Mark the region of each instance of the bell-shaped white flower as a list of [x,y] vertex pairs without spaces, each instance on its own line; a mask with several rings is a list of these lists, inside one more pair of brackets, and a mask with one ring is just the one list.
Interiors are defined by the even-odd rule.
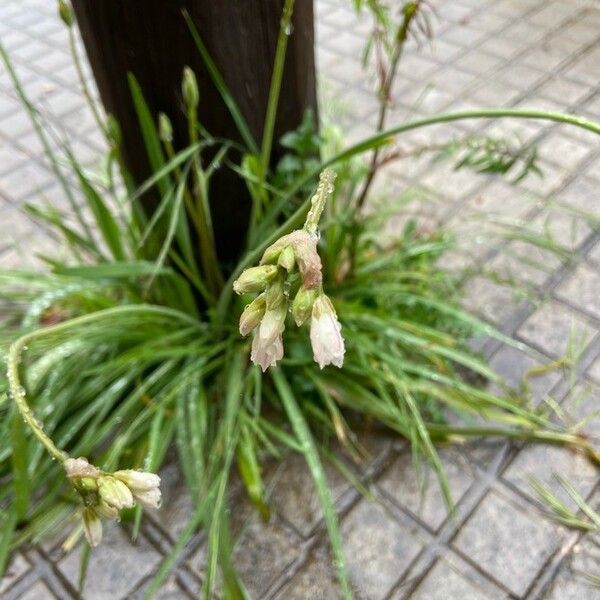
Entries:
[[273,366],[283,357],[283,344],[282,335],[285,325],[285,320],[287,309],[287,304],[283,302],[277,308],[266,311],[264,316],[256,333],[252,344],[251,359],[254,364],[259,365],[264,373],[268,367]]
[[310,336],[314,359],[322,369],[327,365],[332,364],[339,368],[343,365],[345,350],[344,340],[341,334],[341,325],[338,320],[335,310],[329,299],[326,295],[322,294],[314,302],[312,311],[310,329]]

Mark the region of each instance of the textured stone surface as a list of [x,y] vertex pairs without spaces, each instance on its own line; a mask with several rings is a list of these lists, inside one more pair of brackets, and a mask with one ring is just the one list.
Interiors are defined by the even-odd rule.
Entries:
[[[600,236],[578,211],[597,212],[600,183],[600,147],[593,133],[537,120],[476,120],[433,127],[398,137],[401,150],[410,150],[476,133],[538,143],[544,177],[530,176],[520,184],[455,169],[453,163],[433,162],[431,154],[393,161],[375,182],[373,198],[388,195],[400,210],[387,227],[393,234],[412,217],[423,230],[445,225],[457,235],[458,248],[439,262],[457,271],[466,268],[483,271],[467,284],[468,306],[533,348],[519,349],[493,342],[488,349],[492,365],[516,392],[529,392],[535,404],[548,398],[562,405],[554,418],[598,437],[598,419],[588,419],[598,408],[600,369],[598,274],[600,270]],[[478,448],[442,449],[441,455],[461,517],[449,521],[435,476],[427,466],[416,472],[409,453],[397,451],[374,478],[380,503],[355,498],[349,484],[332,468],[327,472],[341,520],[351,580],[359,598],[476,599],[522,597],[537,576],[545,584],[537,598],[586,600],[599,596],[582,574],[597,571],[597,547],[586,536],[549,561],[562,542],[562,532],[535,511],[528,476],[533,474],[561,494],[551,474],[556,470],[566,476],[586,495],[597,481],[597,474],[581,456],[547,446],[510,447],[497,441]],[[596,0],[431,0],[439,15],[432,19],[435,41],[419,45],[410,39],[390,101],[389,125],[436,112],[486,106],[509,106],[564,111],[600,120],[600,8]],[[235,485],[231,500],[236,564],[253,598],[336,600],[341,597],[323,528],[322,515],[312,482],[300,458],[291,456],[264,476],[271,490],[272,521],[266,525],[255,516]],[[55,15],[56,3],[45,0],[3,0],[0,4],[0,42],[10,52],[27,93],[71,143],[82,163],[93,168],[105,145],[79,90],[77,74],[69,58],[67,34]],[[0,266],[40,267],[36,252],[62,253],[62,246],[17,210],[25,203],[41,204],[45,199],[61,211],[68,207],[63,191],[54,180],[27,115],[16,100],[6,70],[0,69]],[[315,0],[320,111],[325,120],[337,124],[349,144],[371,134],[376,123],[375,68],[361,68],[361,52],[372,20],[354,13],[350,0]],[[84,600],[142,598],[149,581],[195,508],[175,468],[163,472],[165,504],[142,525],[142,536],[135,547],[119,529],[107,529],[107,543],[93,553]],[[41,550],[16,555],[0,585],[0,595],[8,600],[76,599],[78,552],[65,557],[44,543]],[[172,600],[198,597],[206,555],[202,533],[194,538],[175,574],[166,581],[156,597]],[[557,369],[540,373],[535,368],[565,353],[572,331],[588,342],[584,381],[573,385],[570,373]],[[498,222],[523,222],[563,253],[541,249],[523,240],[504,241],[490,215]],[[569,264],[563,251],[581,251],[581,257]],[[388,442],[373,441],[374,455]],[[517,283],[517,294],[505,284]],[[415,200],[403,204],[408,192]]]
[[496,492],[491,492],[484,500],[459,533],[454,545],[476,564],[517,596],[523,596],[547,559],[561,541],[563,533],[555,526],[542,519],[532,510]]

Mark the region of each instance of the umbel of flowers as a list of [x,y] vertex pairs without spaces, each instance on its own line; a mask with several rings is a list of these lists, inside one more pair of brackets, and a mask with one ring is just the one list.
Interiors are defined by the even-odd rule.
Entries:
[[81,515],[84,533],[90,545],[94,547],[100,543],[102,536],[102,518],[117,519],[121,510],[132,508],[137,504],[149,508],[159,508],[161,500],[160,478],[157,474],[134,470],[121,470],[110,473],[104,472],[92,465],[84,457],[78,458],[67,458],[63,463],[67,476],[82,499],[83,506]]
[[331,364],[341,368],[344,358],[345,348],[340,325],[333,305],[323,291],[322,282],[322,267],[317,248],[319,238],[318,224],[327,199],[332,194],[335,172],[326,169],[321,175],[318,187],[311,201],[311,207],[303,228],[283,236],[265,250],[259,266],[246,269],[234,283],[234,291],[239,294],[260,292],[258,296],[244,309],[239,322],[240,334],[245,337],[255,330],[250,360],[264,370],[275,365],[284,356],[283,335],[287,315],[290,310],[297,327],[310,321],[310,337],[314,358],[321,368]]

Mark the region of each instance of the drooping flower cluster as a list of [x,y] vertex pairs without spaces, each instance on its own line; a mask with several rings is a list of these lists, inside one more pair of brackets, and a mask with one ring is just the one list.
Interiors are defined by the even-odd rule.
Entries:
[[310,318],[310,336],[314,359],[322,368],[330,364],[341,367],[343,363],[345,348],[340,325],[333,305],[322,289],[322,264],[317,250],[318,238],[318,222],[327,199],[333,190],[334,172],[327,170],[321,174],[319,186],[311,201],[311,207],[304,228],[283,236],[266,249],[259,265],[245,270],[233,284],[234,291],[239,294],[261,292],[253,301],[247,305],[240,318],[240,335],[246,336],[256,329],[252,345],[251,360],[265,371],[268,367],[275,366],[284,355],[283,334],[292,296],[291,313],[298,328]]
[[148,508],[158,508],[161,502],[160,477],[153,473],[135,470],[121,470],[111,473],[104,472],[92,465],[84,457],[76,458],[67,458],[64,462],[64,467],[68,477],[81,497],[84,505],[81,514],[85,536],[92,547],[98,546],[102,537],[102,518],[117,519],[121,510],[131,508],[138,504]]

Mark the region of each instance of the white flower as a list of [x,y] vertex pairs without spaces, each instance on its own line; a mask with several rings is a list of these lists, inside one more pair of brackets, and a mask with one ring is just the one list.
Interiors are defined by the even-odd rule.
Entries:
[[323,294],[316,299],[313,305],[310,328],[310,336],[314,359],[322,369],[327,365],[332,364],[338,368],[342,367],[345,353],[345,347],[343,338],[341,334],[341,325],[338,320],[335,311],[328,297]]
[[160,477],[153,473],[129,469],[117,471],[112,475],[127,486],[131,492],[135,501],[143,505],[148,508],[159,508],[161,502]]
[[283,357],[283,344],[282,335],[285,325],[285,318],[287,310],[287,304],[283,301],[280,306],[275,309],[267,310],[254,337],[252,345],[251,359],[254,364],[259,365],[264,373],[268,367],[273,366]]
[[283,343],[282,336],[278,335],[273,341],[266,342],[261,339],[259,334],[257,334],[254,339],[252,345],[251,359],[253,363],[261,367],[262,371],[265,372],[269,366],[276,366],[276,363],[283,358]]

